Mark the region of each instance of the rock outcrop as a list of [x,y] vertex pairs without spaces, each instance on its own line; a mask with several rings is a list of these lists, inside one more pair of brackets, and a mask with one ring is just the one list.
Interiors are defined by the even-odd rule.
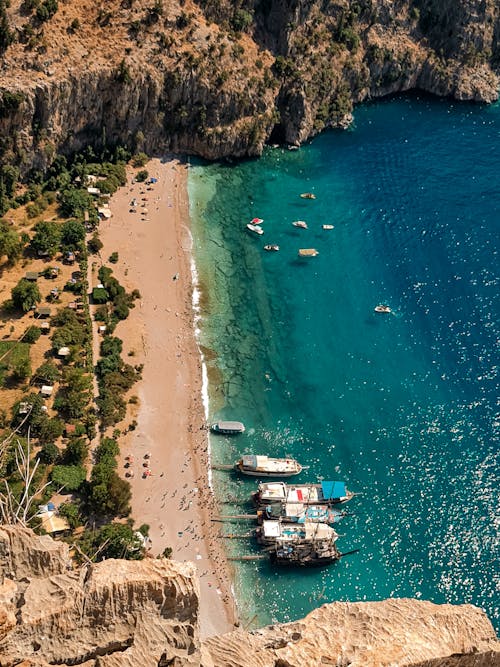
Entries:
[[0,666],[6,667],[22,664],[39,665],[50,664],[110,667],[196,666],[200,664],[200,647],[198,629],[198,611],[199,589],[194,565],[151,559],[140,561],[108,560],[73,570],[68,559],[68,547],[20,528],[5,527],[0,533],[2,555],[10,565],[4,569],[0,591]]
[[238,631],[206,640],[203,650],[202,667],[323,667],[327,665],[338,667],[482,667],[500,665],[500,647],[490,623],[484,613],[471,605],[436,605],[429,602],[406,599],[396,599],[379,602],[339,603],[327,604],[315,610],[302,620],[292,623],[267,627],[253,632]]
[[500,54],[500,4],[495,0],[299,0],[197,0],[155,0],[110,0],[105,4],[66,0],[50,17],[41,19],[36,2],[12,0],[8,9],[0,5],[0,50],[3,54],[0,75],[0,162],[16,164],[24,174],[31,168],[46,169],[58,151],[69,154],[89,144],[99,147],[120,142],[135,150],[184,152],[211,158],[258,155],[267,140],[297,144],[326,127],[347,125],[354,103],[414,88],[463,100],[491,102],[498,97]]
[[137,561],[110,560],[74,569],[66,545],[19,527],[0,527],[0,667],[46,667],[52,665],[91,667],[338,667],[492,667],[500,665],[500,644],[486,615],[471,605],[454,606],[411,600],[390,600],[367,603],[335,603],[322,606],[300,621],[249,632],[241,630],[200,642],[198,627],[199,589],[194,566],[161,559]]

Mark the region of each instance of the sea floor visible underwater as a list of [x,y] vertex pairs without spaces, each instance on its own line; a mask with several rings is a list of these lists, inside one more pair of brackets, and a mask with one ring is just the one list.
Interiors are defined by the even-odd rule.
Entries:
[[[295,457],[310,468],[292,481],[345,480],[350,490],[360,493],[347,505],[350,515],[337,525],[340,552],[359,551],[324,569],[279,570],[265,561],[234,562],[236,595],[244,626],[297,619],[326,601],[380,600],[389,597],[416,597],[436,602],[471,603],[483,608],[499,628],[498,502],[499,434],[498,398],[500,163],[500,105],[476,106],[414,96],[358,107],[351,130],[326,132],[298,151],[267,147],[262,158],[234,164],[191,164],[189,182],[195,256],[202,294],[200,343],[208,370],[211,417],[242,420],[247,432],[234,438],[211,436],[213,463],[233,463],[243,452]],[[215,470],[214,482],[224,515],[249,513],[249,495],[258,481]],[[252,538],[226,539],[230,555],[251,555],[259,552]],[[241,520],[221,523],[225,533],[249,533],[254,524]],[[262,238],[246,233],[245,224],[255,216],[264,218]],[[298,248],[317,248],[319,256],[305,260],[298,258]],[[374,313],[376,304],[389,304],[392,314]],[[280,252],[265,253],[263,245],[279,243]],[[291,226],[297,218],[308,222],[307,231]],[[315,193],[315,201],[299,197],[303,192]]]

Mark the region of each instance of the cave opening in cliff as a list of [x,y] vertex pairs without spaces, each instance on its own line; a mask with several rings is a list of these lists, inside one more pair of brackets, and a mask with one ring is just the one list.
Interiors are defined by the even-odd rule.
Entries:
[[278,123],[274,125],[274,126],[271,132],[267,144],[282,144],[286,143],[286,136],[285,129],[282,123]]

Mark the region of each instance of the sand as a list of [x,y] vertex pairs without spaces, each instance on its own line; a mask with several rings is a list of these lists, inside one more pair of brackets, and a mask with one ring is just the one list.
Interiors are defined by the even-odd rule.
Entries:
[[[217,535],[218,525],[210,520],[218,514],[215,500],[208,486],[207,433],[201,392],[202,376],[201,360],[194,333],[192,302],[191,251],[187,190],[187,166],[176,160],[161,161],[155,158],[146,167],[150,177],[157,177],[159,182],[150,186],[131,182],[136,170],[129,170],[128,185],[117,192],[110,201],[112,218],[100,224],[100,236],[104,246],[99,255],[128,291],[138,289],[142,295],[126,321],[119,323],[114,333],[124,341],[123,358],[132,365],[143,364],[142,378],[129,393],[138,397],[139,403],[129,405],[129,414],[120,427],[125,430],[133,419],[137,426],[121,438],[121,470],[125,475],[126,456],[134,457],[129,469],[135,474],[130,480],[132,488],[132,514],[137,526],[143,523],[150,525],[151,555],[161,554],[166,547],[172,547],[172,559],[195,562],[200,576],[200,629],[203,637],[232,630],[235,619],[235,608],[228,565],[221,542]],[[113,251],[118,251],[119,261],[115,266],[106,260]],[[92,272],[93,287],[97,282],[97,261]],[[144,464],[148,465],[152,475],[144,479]],[[133,198],[138,199],[135,208],[130,205]]]

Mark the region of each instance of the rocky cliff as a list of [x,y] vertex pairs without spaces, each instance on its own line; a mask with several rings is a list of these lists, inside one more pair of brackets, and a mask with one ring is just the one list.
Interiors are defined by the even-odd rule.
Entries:
[[334,603],[318,608],[301,621],[250,632],[240,630],[200,642],[198,628],[198,609],[199,591],[194,566],[161,559],[137,561],[110,560],[74,569],[66,545],[19,527],[5,526],[0,528],[0,667],[47,667],[51,665],[79,665],[83,667],[321,667],[328,665],[339,667],[491,667],[500,665],[500,645],[485,614],[471,605],[439,605],[413,600],[390,600],[374,603]]
[[213,158],[259,154],[266,140],[299,143],[325,127],[347,124],[353,104],[371,98],[415,88],[464,100],[492,102],[498,95],[500,8],[497,0],[223,0],[108,0],[105,5],[85,1],[29,0],[0,0],[0,160],[17,164],[24,173],[31,167],[44,168],[59,151],[69,153],[89,143],[98,146],[122,141],[135,150],[185,152]]

